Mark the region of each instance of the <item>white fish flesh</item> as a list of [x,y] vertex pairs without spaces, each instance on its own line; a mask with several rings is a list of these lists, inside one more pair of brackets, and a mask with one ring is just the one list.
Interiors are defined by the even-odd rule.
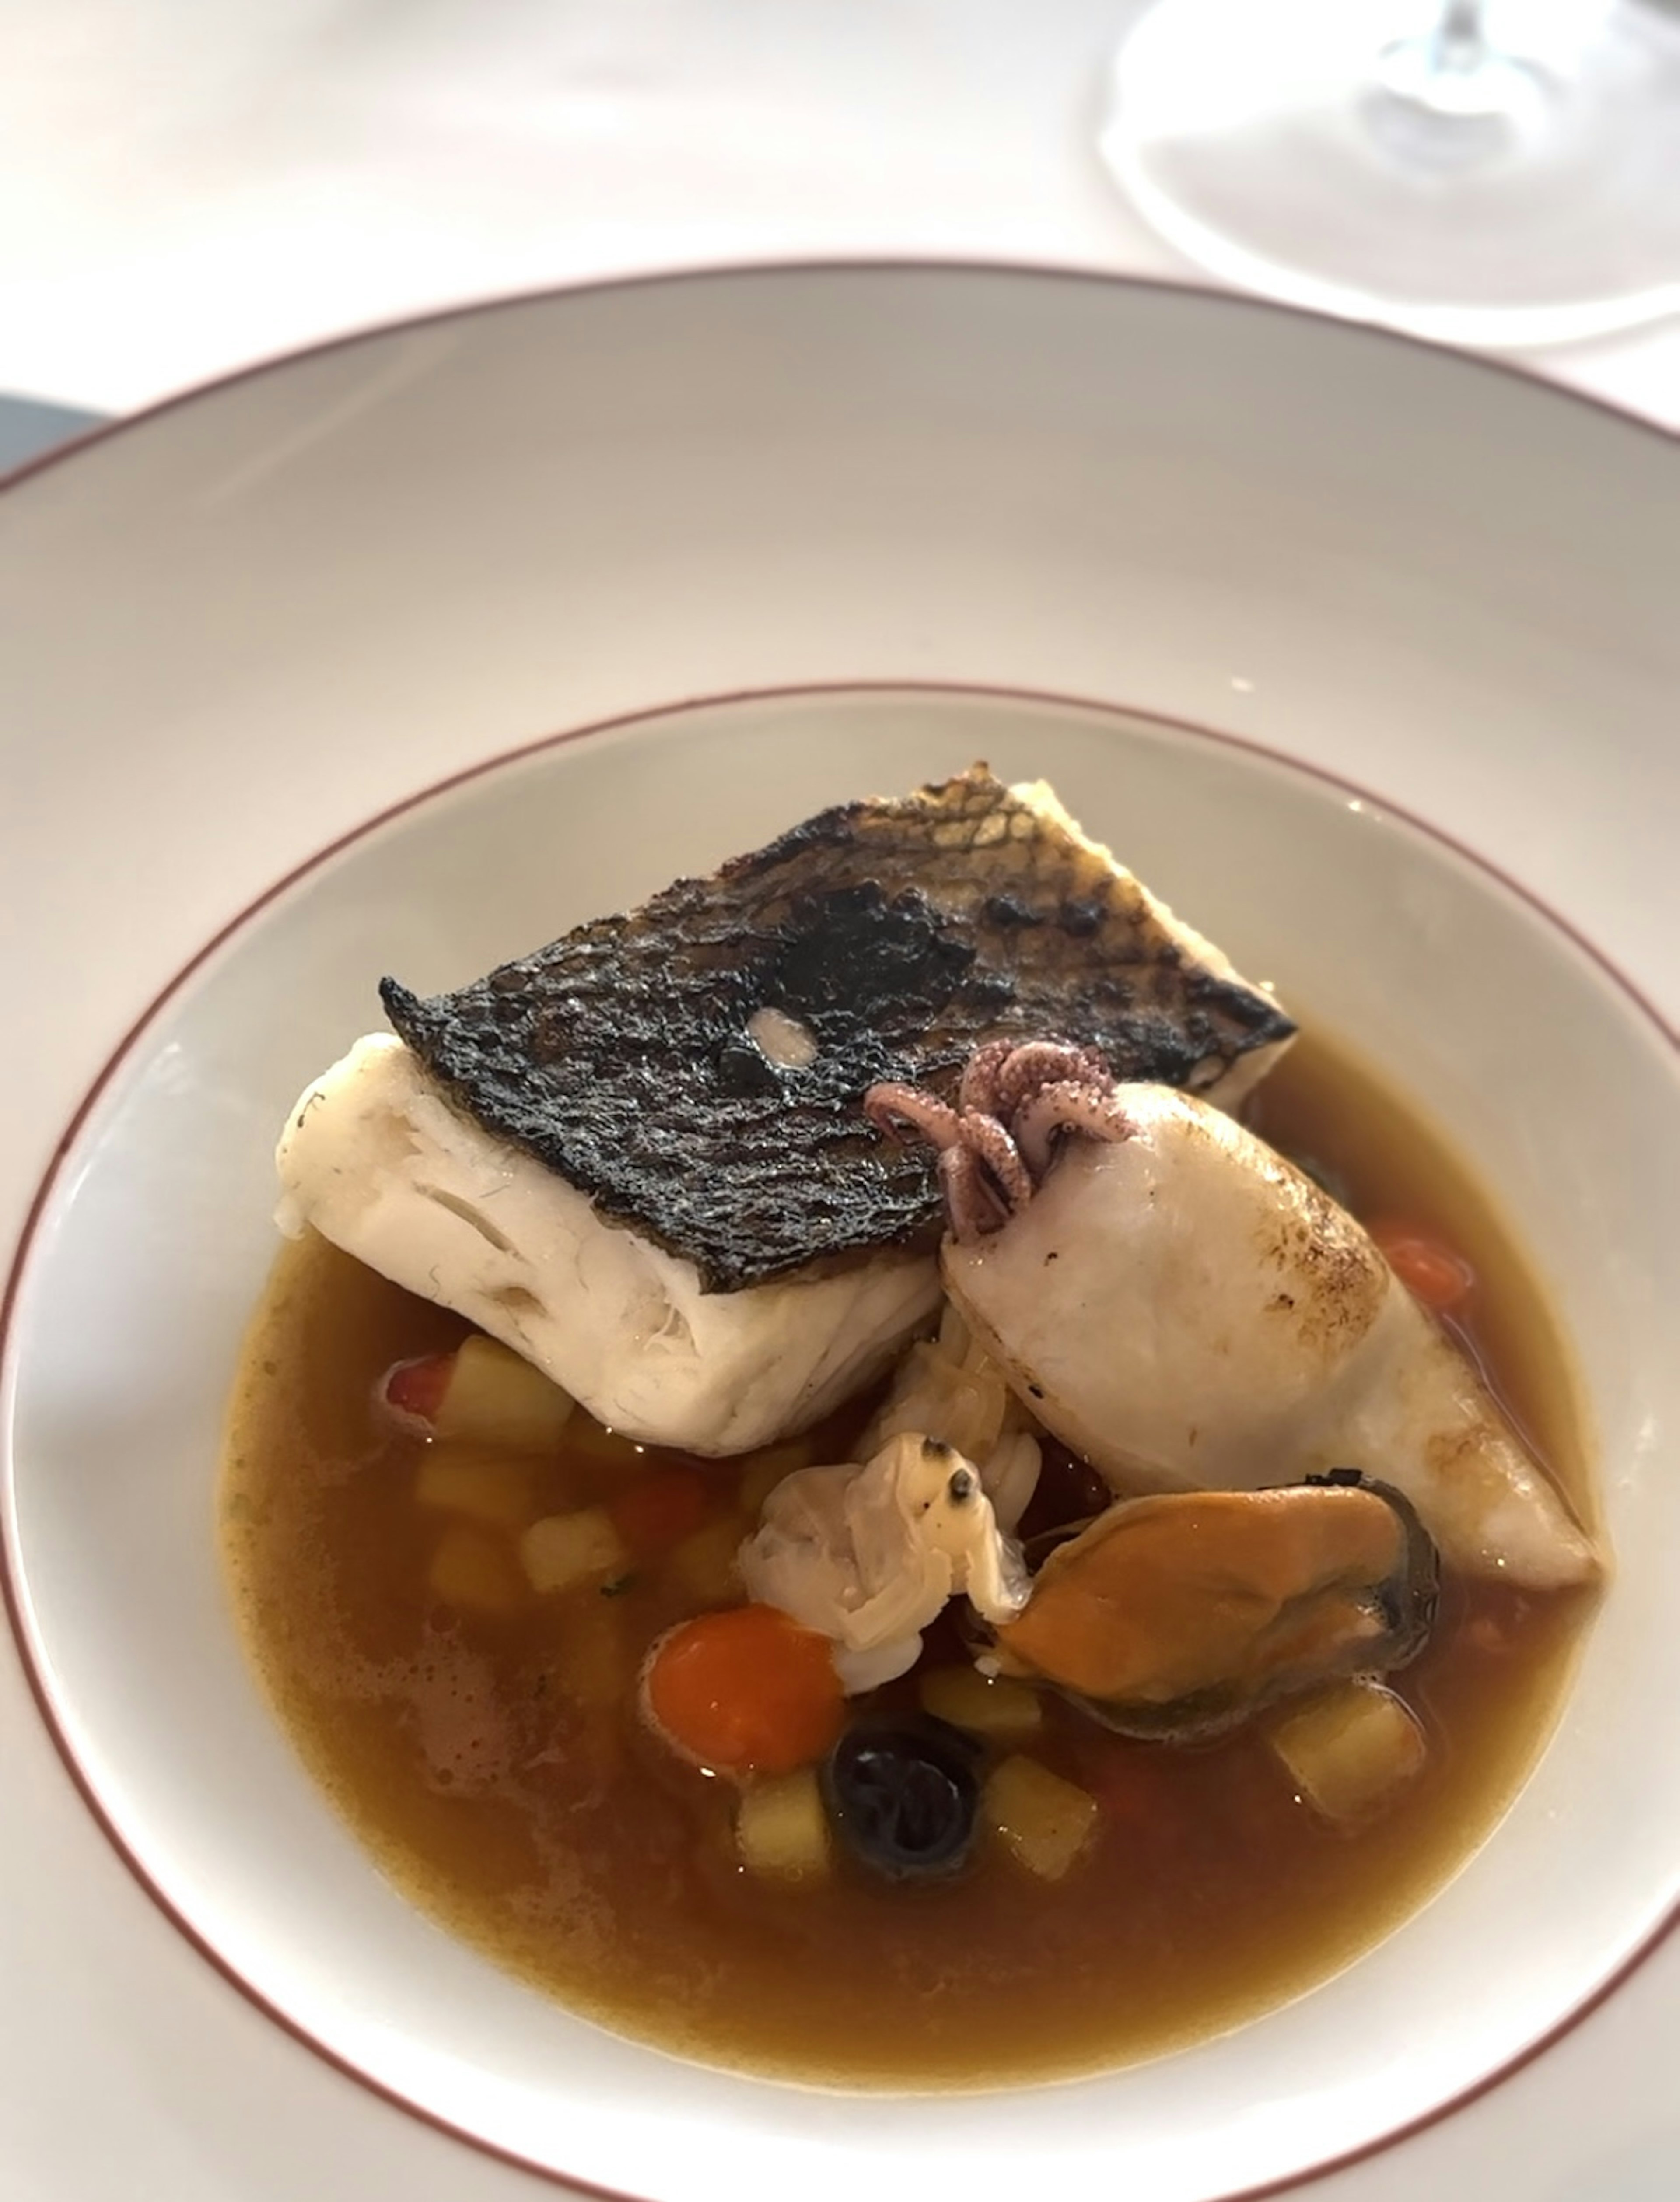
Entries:
[[542,1369],[600,1421],[640,1441],[714,1455],[743,1452],[819,1419],[874,1375],[940,1304],[937,1263],[931,1255],[888,1250],[837,1271],[722,1293],[703,1292],[696,1267],[632,1231],[604,1222],[584,1195],[523,1151],[490,1137],[444,1098],[399,1039],[372,1034],[306,1090],[289,1115],[276,1157],[283,1194],[278,1220],[291,1236],[309,1226],[399,1285],[458,1312]]

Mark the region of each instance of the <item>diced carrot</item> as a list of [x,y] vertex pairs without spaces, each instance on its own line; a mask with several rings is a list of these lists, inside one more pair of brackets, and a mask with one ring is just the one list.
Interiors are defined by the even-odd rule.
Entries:
[[379,1396],[385,1407],[399,1418],[430,1426],[434,1421],[451,1381],[455,1358],[453,1351],[398,1362],[387,1372],[379,1387]]
[[1400,1280],[1420,1302],[1436,1313],[1448,1313],[1462,1303],[1475,1284],[1475,1272],[1465,1259],[1441,1240],[1411,1225],[1383,1219],[1366,1227],[1369,1233]]
[[678,1466],[655,1471],[628,1484],[610,1500],[606,1510],[631,1553],[638,1559],[651,1557],[682,1541],[703,1522],[710,1508],[710,1493],[706,1479],[697,1469]]
[[707,1769],[770,1774],[787,1773],[819,1758],[837,1740],[843,1720],[843,1696],[828,1640],[770,1606],[748,1605],[702,1615],[674,1628],[655,1646],[643,1673],[643,1704],[655,1726],[679,1752]]

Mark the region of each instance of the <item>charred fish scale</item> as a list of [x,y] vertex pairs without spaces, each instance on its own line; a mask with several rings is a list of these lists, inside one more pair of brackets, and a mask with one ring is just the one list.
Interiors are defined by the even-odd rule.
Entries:
[[[932,1165],[919,1153],[882,1147],[858,1114],[858,1097],[885,1067],[923,1059],[933,1075],[949,1075],[962,1057],[960,1044],[931,1051],[919,1043],[932,1018],[949,1004],[974,952],[912,892],[890,898],[878,885],[786,898],[782,911],[745,926],[738,902],[710,899],[699,881],[643,912],[649,922],[589,939],[590,927],[456,994],[422,1002],[390,980],[380,990],[393,1027],[462,1108],[486,1129],[521,1146],[590,1195],[598,1208],[693,1261],[710,1290],[735,1290],[824,1258],[937,1234]],[[817,1052],[804,1068],[777,1067],[748,1036],[750,1017],[769,1006],[809,1030]],[[558,991],[566,1009],[551,1014],[546,998]]]
[[[931,1157],[881,1140],[860,1114],[863,1092],[883,1080],[949,1091],[978,1040],[1053,1030],[1101,1050],[1119,1074],[1237,1098],[1294,1033],[1289,1019],[1075,827],[1046,788],[1010,789],[979,767],[904,798],[849,804],[820,814],[705,879],[680,880],[633,911],[590,923],[455,992],[423,999],[390,978],[379,991],[395,1030],[463,1112],[588,1193],[599,1210],[694,1263],[707,1291],[728,1292],[937,1237],[941,1208]],[[765,1019],[794,1039],[794,1054],[778,1060]]]

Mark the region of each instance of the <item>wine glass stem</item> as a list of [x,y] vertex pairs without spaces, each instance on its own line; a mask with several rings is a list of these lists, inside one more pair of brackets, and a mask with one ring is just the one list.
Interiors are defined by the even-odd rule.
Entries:
[[1494,45],[1487,34],[1485,0],[1445,0],[1428,28],[1389,48],[1383,56],[1379,77],[1381,93],[1398,106],[1386,125],[1379,115],[1371,119],[1377,132],[1413,132],[1415,142],[1402,149],[1413,159],[1455,165],[1495,156],[1503,150],[1507,135],[1532,105],[1534,85],[1530,71]]
[[1472,68],[1487,54],[1483,0],[1445,0],[1430,42],[1430,62],[1435,70],[1442,72]]

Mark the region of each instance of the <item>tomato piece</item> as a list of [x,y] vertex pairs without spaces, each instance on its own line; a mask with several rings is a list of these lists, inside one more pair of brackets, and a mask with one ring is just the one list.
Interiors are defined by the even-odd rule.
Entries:
[[1105,1817],[1137,1834],[1155,1828],[1165,1833],[1176,1828],[1182,1816],[1179,1799],[1159,1758],[1162,1746],[1108,1736],[1090,1737],[1078,1755],[1078,1775],[1082,1786],[1096,1799]]
[[454,1374],[455,1355],[451,1351],[398,1362],[387,1371],[378,1389],[381,1403],[398,1419],[412,1424],[424,1424],[429,1435]]
[[633,1557],[649,1557],[678,1543],[703,1523],[710,1510],[710,1491],[707,1479],[699,1469],[678,1465],[640,1477],[614,1496],[606,1510]]
[[1367,1226],[1368,1233],[1401,1281],[1423,1304],[1437,1313],[1450,1313],[1464,1301],[1475,1284],[1475,1273],[1470,1263],[1444,1242],[1419,1228],[1403,1222],[1384,1220]]
[[821,1757],[836,1741],[843,1722],[844,1699],[827,1638],[804,1628],[775,1608],[753,1604],[705,1614],[675,1627],[656,1643],[643,1673],[643,1704],[651,1722],[678,1752],[706,1769],[732,1772],[788,1773]]

